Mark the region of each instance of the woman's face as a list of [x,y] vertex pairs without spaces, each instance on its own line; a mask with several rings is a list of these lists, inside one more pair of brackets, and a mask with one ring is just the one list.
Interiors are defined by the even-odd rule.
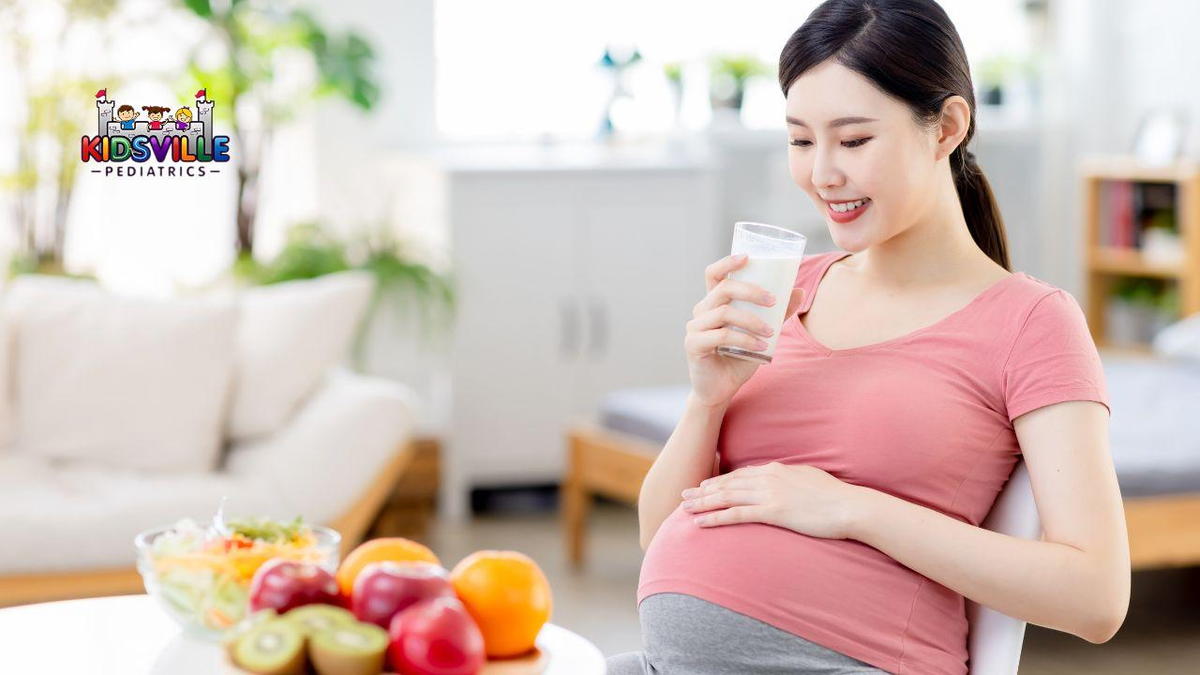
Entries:
[[907,105],[876,88],[867,78],[831,60],[810,69],[792,83],[786,97],[789,143],[789,169],[794,182],[804,189],[824,216],[835,244],[844,250],[858,252],[904,231],[931,209],[936,197],[936,131],[918,125]]

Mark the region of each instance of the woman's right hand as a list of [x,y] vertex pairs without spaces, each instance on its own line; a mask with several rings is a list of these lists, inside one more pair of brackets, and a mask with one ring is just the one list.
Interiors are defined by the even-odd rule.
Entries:
[[[693,395],[701,403],[713,406],[725,405],[761,364],[757,362],[725,356],[714,351],[719,346],[736,346],[751,350],[766,349],[765,339],[771,335],[773,329],[754,313],[730,305],[731,300],[742,300],[766,306],[772,305],[767,292],[759,286],[727,277],[732,272],[745,267],[748,257],[727,256],[709,265],[705,271],[707,294],[693,309],[693,319],[687,323],[685,347]],[[789,302],[789,308],[797,306],[803,291],[795,288],[789,298],[773,298],[774,302]],[[730,326],[738,326],[752,334],[733,330]]]

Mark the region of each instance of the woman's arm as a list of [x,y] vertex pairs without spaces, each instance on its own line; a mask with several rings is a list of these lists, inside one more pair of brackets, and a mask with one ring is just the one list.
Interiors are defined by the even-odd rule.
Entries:
[[641,548],[645,550],[662,523],[676,508],[681,501],[682,491],[715,474],[717,440],[727,405],[708,406],[696,400],[695,395],[689,394],[683,416],[647,474],[640,489],[638,507]]
[[1104,643],[1116,633],[1125,618],[1130,595],[1130,560],[1123,505],[1108,447],[1107,414],[1102,404],[1086,401],[1067,401],[1031,411],[1015,419],[1014,426],[1029,473],[1044,533],[1042,541],[1024,540],[975,527],[947,515],[870,488],[861,488],[848,528],[849,537],[875,547],[906,566],[980,604],[1031,623],[1074,634],[1092,643]]

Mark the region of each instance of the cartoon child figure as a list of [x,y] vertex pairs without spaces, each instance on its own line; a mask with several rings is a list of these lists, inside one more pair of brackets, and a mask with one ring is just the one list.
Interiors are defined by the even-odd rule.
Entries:
[[161,130],[163,127],[163,114],[170,111],[170,108],[165,106],[142,106],[143,110],[148,111],[149,127],[152,130]]
[[141,114],[136,112],[131,105],[126,104],[119,107],[117,111],[117,116],[122,130],[134,130],[135,118]]
[[186,130],[189,128],[192,118],[192,113],[188,107],[184,106],[177,110],[174,117],[175,128],[178,130]]

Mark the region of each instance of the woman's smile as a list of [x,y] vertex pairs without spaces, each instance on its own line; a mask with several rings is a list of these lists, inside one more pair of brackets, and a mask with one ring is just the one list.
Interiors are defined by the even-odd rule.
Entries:
[[851,222],[868,209],[872,202],[868,197],[856,200],[839,202],[830,201],[826,201],[827,213],[831,219],[838,223],[842,224]]

